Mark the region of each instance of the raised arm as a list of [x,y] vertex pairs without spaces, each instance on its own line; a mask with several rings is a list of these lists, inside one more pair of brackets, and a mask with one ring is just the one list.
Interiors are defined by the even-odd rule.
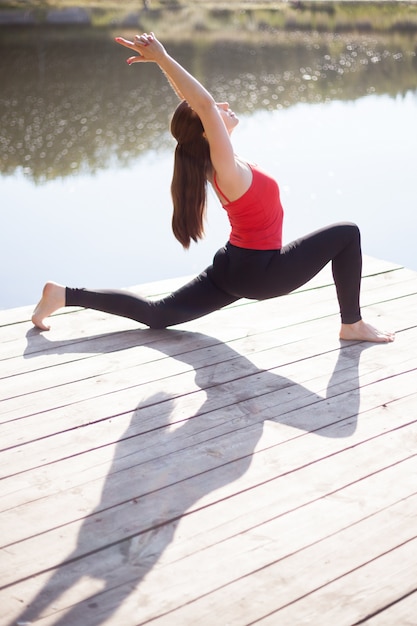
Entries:
[[167,53],[164,47],[152,33],[134,37],[134,42],[121,38],[115,38],[117,42],[138,54],[127,59],[129,65],[142,62],[155,62],[164,73],[177,94],[188,102],[191,107],[200,117],[210,148],[211,161],[216,172],[220,186],[232,195],[240,195],[247,187],[247,174],[242,173],[242,168],[238,166],[228,132],[219,109],[214,99],[204,86],[172,57]]
[[179,98],[181,100],[185,100],[185,99],[178,87],[173,81],[166,73],[167,72],[163,72],[168,82],[172,88],[173,90]]

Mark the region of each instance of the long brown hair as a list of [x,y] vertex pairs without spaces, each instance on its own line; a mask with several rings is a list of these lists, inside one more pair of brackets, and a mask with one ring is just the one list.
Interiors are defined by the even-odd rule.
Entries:
[[172,229],[176,238],[185,248],[189,248],[191,240],[196,241],[204,236],[204,219],[206,210],[207,192],[207,177],[211,169],[209,145],[203,134],[204,129],[199,117],[191,108],[186,101],[182,101],[174,112],[171,122],[171,133],[178,142],[175,151],[173,176],[171,186],[171,192],[173,203]]

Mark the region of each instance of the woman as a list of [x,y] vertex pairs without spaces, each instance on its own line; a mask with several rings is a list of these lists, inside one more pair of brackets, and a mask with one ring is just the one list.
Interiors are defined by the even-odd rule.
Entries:
[[194,319],[219,309],[241,298],[265,299],[289,293],[308,281],[331,260],[341,315],[340,339],[386,342],[394,340],[394,334],[377,330],[361,319],[359,300],[361,273],[360,235],[357,226],[349,223],[336,224],[318,231],[282,247],[281,239],[283,214],[277,183],[258,168],[235,155],[230,137],[239,120],[226,103],[217,103],[202,85],[169,55],[154,35],[144,33],[130,41],[116,37],[116,42],[134,51],[136,55],[129,58],[127,63],[154,62],[159,66],[182,101],[176,109],[171,122],[171,132],[177,141],[171,189],[174,209],[172,223],[175,236],[185,248],[202,237],[207,182],[211,183],[230,220],[231,232],[229,242],[216,254],[212,264],[195,279],[167,297],[155,302],[127,292],[65,288],[55,283],[47,283],[32,318],[33,323],[42,330],[50,329],[43,320],[62,306],[81,306],[131,318],[154,328],[163,328]]

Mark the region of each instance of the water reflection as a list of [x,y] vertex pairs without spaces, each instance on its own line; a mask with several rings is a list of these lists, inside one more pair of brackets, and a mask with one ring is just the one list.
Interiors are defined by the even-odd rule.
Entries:
[[[150,65],[130,68],[124,64],[126,52],[117,48],[109,36],[77,39],[58,38],[36,31],[23,37],[0,38],[1,66],[0,122],[1,131],[0,168],[3,173],[12,173],[19,167],[36,182],[80,172],[94,172],[115,163],[125,164],[147,150],[170,145],[166,122],[177,100],[162,76]],[[168,46],[172,53],[205,83],[219,101],[227,99],[239,114],[250,113],[260,109],[273,110],[300,102],[317,103],[335,99],[350,100],[371,93],[400,94],[415,86],[417,70],[415,52],[408,40],[385,40],[333,38],[303,35],[288,37],[281,43],[201,43]]]

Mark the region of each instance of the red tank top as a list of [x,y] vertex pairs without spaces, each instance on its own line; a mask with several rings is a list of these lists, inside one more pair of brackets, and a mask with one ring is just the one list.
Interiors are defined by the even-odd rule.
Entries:
[[251,249],[264,250],[280,249],[282,245],[283,210],[280,199],[279,187],[276,181],[256,166],[249,163],[252,173],[252,183],[248,190],[237,200],[229,201],[220,189],[214,174],[213,182],[216,189],[228,202],[222,206],[227,212],[231,228],[230,243],[238,247]]

